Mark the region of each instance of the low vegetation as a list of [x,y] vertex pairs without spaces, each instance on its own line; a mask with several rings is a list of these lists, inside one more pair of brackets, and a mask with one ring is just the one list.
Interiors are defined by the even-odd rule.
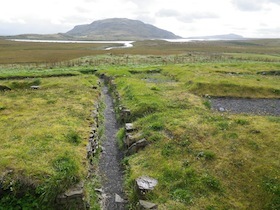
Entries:
[[[280,125],[279,116],[261,116],[245,114],[234,114],[212,111],[208,97],[280,98],[279,64],[279,40],[260,40],[238,41],[176,43],[161,41],[151,41],[135,42],[135,48],[106,51],[93,49],[93,45],[68,44],[70,45],[25,43],[19,44],[0,40],[0,50],[9,52],[0,56],[0,90],[1,97],[0,106],[0,154],[0,179],[6,193],[1,192],[0,209],[48,208],[47,204],[68,187],[84,179],[87,172],[86,146],[89,133],[90,115],[93,103],[97,98],[99,90],[90,88],[98,82],[93,73],[104,74],[113,78],[120,96],[120,104],[131,111],[130,122],[134,123],[138,137],[147,139],[149,145],[143,150],[124,159],[125,172],[125,184],[130,209],[135,209],[139,198],[134,187],[136,177],[147,175],[156,178],[159,182],[154,191],[148,194],[146,199],[159,205],[159,209],[275,209],[280,209],[279,153]],[[93,189],[99,179],[93,178],[92,183],[88,183],[88,196],[97,200],[97,196]],[[47,56],[57,50],[61,52],[54,59]],[[20,49],[26,49],[30,57],[22,57]],[[125,131],[121,129],[118,136],[121,142]],[[29,89],[31,85],[40,86],[38,90]],[[98,208],[95,201],[92,208]],[[39,51],[40,57],[33,56]]]
[[[1,96],[0,108],[1,107],[0,124],[1,140],[0,149],[1,153],[0,170],[2,187],[4,191],[0,201],[1,205],[0,209],[40,209],[44,208],[49,209],[54,202],[56,196],[75,184],[85,179],[87,175],[86,145],[89,132],[89,126],[91,122],[90,113],[93,108],[93,103],[97,98],[98,92],[90,87],[97,84],[97,77],[89,75],[81,75],[73,77],[59,77],[13,80],[7,80],[0,82],[13,90],[0,92]],[[39,89],[34,90],[29,87],[32,85],[39,85]]]
[[[279,79],[255,74],[260,69],[277,68],[278,64],[272,66],[261,64],[213,64],[197,64],[164,66],[160,72],[145,68],[124,71],[114,70],[103,71],[101,72],[113,76],[121,97],[121,103],[131,110],[131,120],[135,125],[140,138],[146,138],[150,144],[145,150],[126,158],[125,163],[127,168],[126,185],[133,210],[138,200],[133,181],[139,176],[148,175],[159,180],[159,185],[152,193],[147,196],[150,201],[160,204],[158,209],[279,209],[279,179],[278,174],[279,160],[279,117],[258,116],[250,115],[234,115],[210,111],[205,99],[198,95],[206,95],[263,98],[264,97],[274,97],[279,98]],[[238,75],[229,75],[223,71],[241,72]],[[200,86],[204,81],[208,86]],[[242,72],[246,72],[245,77]]]

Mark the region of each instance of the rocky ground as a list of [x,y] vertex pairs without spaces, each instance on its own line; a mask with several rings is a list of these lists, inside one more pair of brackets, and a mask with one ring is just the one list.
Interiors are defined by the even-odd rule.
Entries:
[[211,108],[218,111],[222,112],[241,113],[254,114],[259,115],[263,115],[280,116],[280,99],[260,99],[228,98],[211,98],[209,100],[211,104]]

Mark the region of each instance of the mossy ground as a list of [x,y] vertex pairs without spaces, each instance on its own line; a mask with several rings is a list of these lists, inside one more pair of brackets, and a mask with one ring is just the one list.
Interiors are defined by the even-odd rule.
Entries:
[[[0,85],[11,87],[13,91],[1,92],[0,111],[0,153],[0,175],[5,174],[5,188],[15,192],[26,186],[31,186],[31,192],[26,192],[21,198],[9,196],[0,199],[5,208],[44,208],[39,205],[38,194],[46,201],[53,199],[63,189],[83,178],[86,172],[85,148],[91,121],[89,117],[93,102],[97,98],[98,90],[91,89],[90,85],[96,85],[97,78],[90,74],[97,68],[99,74],[103,73],[114,77],[122,104],[131,110],[131,121],[135,124],[138,133],[151,144],[142,151],[123,160],[126,167],[126,188],[132,210],[136,207],[137,197],[134,190],[134,179],[142,175],[149,175],[159,180],[159,185],[146,198],[158,204],[161,209],[279,209],[279,185],[279,117],[233,114],[214,112],[209,109],[211,105],[202,95],[259,98],[279,98],[280,87],[279,76],[259,73],[263,72],[279,71],[279,40],[264,40],[174,43],[159,41],[150,41],[136,42],[134,48],[103,51],[94,45],[18,44],[0,40],[0,51],[7,52],[1,54],[0,63],[5,65],[0,66]],[[98,198],[93,189],[99,179],[93,177],[93,182],[88,184],[87,188],[91,188],[89,197]],[[38,90],[30,90],[29,85],[38,84],[42,87]]]
[[[149,200],[159,204],[159,209],[275,209],[279,208],[279,155],[279,117],[260,116],[220,113],[211,111],[204,98],[199,96],[207,95],[235,97],[268,98],[279,98],[279,78],[256,74],[261,70],[269,70],[277,68],[278,64],[241,63],[229,64],[214,63],[210,64],[197,64],[175,65],[145,68],[101,71],[106,74],[113,76],[123,105],[131,110],[131,118],[142,138],[146,138],[150,142],[149,146],[137,154],[126,158],[125,162],[127,166],[126,185],[132,206],[136,205],[137,199],[134,189],[134,181],[138,176],[149,175],[159,180],[159,184],[153,192],[147,196]],[[223,72],[235,72],[240,74],[228,74]],[[162,69],[158,74],[158,68]]]
[[[4,177],[4,188],[10,191],[14,192],[14,196],[25,188],[31,188],[35,194],[41,198],[32,202],[37,205],[42,201],[46,205],[51,204],[57,194],[61,193],[74,184],[85,179],[87,172],[86,145],[88,140],[89,126],[91,122],[90,115],[93,108],[93,103],[97,100],[98,90],[93,90],[92,86],[97,84],[97,77],[89,75],[79,75],[81,76],[43,78],[16,80],[10,80],[2,81],[1,84],[11,87],[11,91],[1,92],[0,130],[1,134],[0,141],[1,141],[0,148],[1,153],[0,170],[2,175],[9,171],[11,172]],[[20,202],[11,202],[4,197],[1,200],[1,208],[15,208]],[[41,87],[37,90],[30,89],[30,85],[35,82]]]

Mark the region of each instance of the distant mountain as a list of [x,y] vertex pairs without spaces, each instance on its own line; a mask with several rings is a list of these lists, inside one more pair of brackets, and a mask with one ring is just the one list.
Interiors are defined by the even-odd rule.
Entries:
[[81,25],[76,26],[71,30],[64,34],[79,39],[105,40],[133,40],[156,39],[174,39],[181,38],[171,32],[161,29],[149,24],[146,24],[138,20],[134,20],[123,18],[112,18],[110,19],[100,20],[92,22],[91,24]]
[[224,34],[226,35],[222,35],[206,36],[202,36],[192,37],[188,37],[188,39],[202,39],[209,40],[207,39],[211,40],[209,39],[218,40],[241,40],[245,39],[244,37],[236,34]]

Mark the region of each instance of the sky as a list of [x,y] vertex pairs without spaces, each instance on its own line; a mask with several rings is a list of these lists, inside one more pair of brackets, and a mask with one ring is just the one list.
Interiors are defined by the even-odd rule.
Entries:
[[76,25],[89,24],[93,21],[110,18],[126,18],[138,20],[172,32],[183,37],[215,35],[234,33],[245,37],[256,38],[280,38],[280,0],[2,0],[0,8],[0,35],[12,35],[30,33],[46,34],[59,33],[63,33],[70,30]]

